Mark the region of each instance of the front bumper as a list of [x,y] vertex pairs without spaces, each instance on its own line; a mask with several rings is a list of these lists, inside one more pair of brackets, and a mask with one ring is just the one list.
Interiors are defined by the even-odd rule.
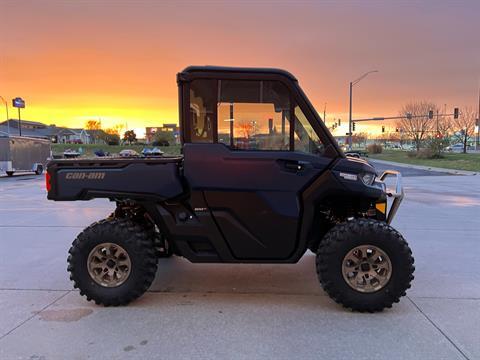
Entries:
[[[390,224],[395,216],[398,209],[404,197],[404,192],[402,184],[402,177],[400,172],[393,170],[386,170],[377,180],[381,185],[387,197],[393,198],[393,201],[388,212],[386,215],[386,220],[387,224]],[[385,179],[390,176],[395,176],[395,183],[393,188],[388,188],[385,182]]]

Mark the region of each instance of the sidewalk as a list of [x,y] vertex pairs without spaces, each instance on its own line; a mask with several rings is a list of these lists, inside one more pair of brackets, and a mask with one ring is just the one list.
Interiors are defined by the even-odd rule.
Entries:
[[375,162],[383,164],[387,164],[409,168],[421,170],[437,172],[446,173],[454,175],[467,175],[465,176],[479,175],[479,173],[477,172],[463,170],[453,169],[442,168],[426,166],[395,162],[376,159],[372,158],[373,159],[367,159],[367,161],[372,160]]

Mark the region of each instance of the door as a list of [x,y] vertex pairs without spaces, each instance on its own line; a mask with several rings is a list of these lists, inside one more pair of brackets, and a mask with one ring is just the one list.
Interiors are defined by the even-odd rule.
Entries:
[[302,210],[301,197],[302,190],[326,168],[332,159],[323,156],[324,146],[308,122],[301,108],[296,104],[287,87],[281,81],[237,80],[193,80],[190,86],[191,143],[184,145],[185,165],[185,176],[192,189],[203,193],[208,208],[235,258],[242,260],[268,259],[277,260],[289,258],[296,249]]

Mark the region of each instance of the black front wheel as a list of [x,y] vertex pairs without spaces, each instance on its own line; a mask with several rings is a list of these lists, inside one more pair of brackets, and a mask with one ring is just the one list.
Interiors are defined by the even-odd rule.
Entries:
[[335,301],[352,310],[364,312],[374,312],[389,308],[403,296],[413,280],[414,262],[411,251],[407,243],[400,233],[390,226],[383,222],[365,219],[357,219],[336,225],[330,230],[321,241],[317,252],[316,265],[318,277],[323,288]]
[[106,219],[93,224],[80,233],[73,243],[69,251],[68,264],[68,270],[71,274],[70,278],[74,283],[74,287],[80,289],[80,294],[86,296],[88,300],[93,300],[97,304],[108,306],[124,305],[141,296],[149,287],[153,281],[157,270],[157,261],[154,243],[150,232],[140,225],[128,219]]

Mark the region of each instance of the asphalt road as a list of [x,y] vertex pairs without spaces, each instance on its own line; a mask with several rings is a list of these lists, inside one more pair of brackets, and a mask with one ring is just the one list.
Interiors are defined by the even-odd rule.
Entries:
[[192,264],[181,258],[162,259],[156,280],[147,294],[127,307],[103,308],[88,302],[73,289],[66,271],[66,256],[71,242],[84,226],[109,214],[113,205],[103,200],[56,203],[46,201],[42,177],[22,176],[0,180],[0,359],[91,359],[100,358],[129,359],[261,359],[480,359],[480,274],[479,270],[480,176],[408,176],[404,179],[406,196],[393,225],[402,232],[412,247],[416,262],[414,285],[403,299],[391,309],[375,314],[352,313],[335,304],[319,287],[314,270],[314,255],[308,252],[297,265],[234,265]]
[[388,169],[400,171],[402,173],[402,177],[423,176],[441,176],[450,175],[447,173],[439,172],[435,172],[426,170],[411,168],[404,166],[395,165],[382,163],[376,161],[372,159],[366,158],[367,161],[374,166],[376,170],[379,175],[384,171]]

